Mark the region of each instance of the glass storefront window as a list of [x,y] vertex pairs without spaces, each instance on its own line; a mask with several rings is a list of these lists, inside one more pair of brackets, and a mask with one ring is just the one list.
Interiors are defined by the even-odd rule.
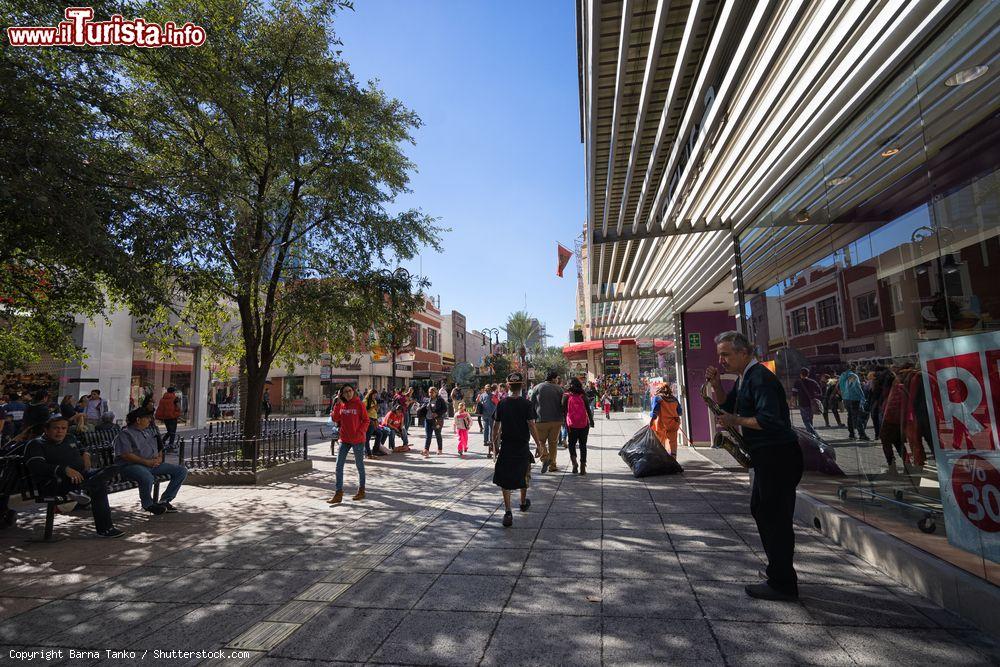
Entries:
[[[1000,262],[1000,117],[996,114],[1000,90],[999,67],[991,64],[987,75],[958,87],[946,84],[949,76],[965,67],[990,63],[996,48],[990,44],[1000,11],[994,3],[972,3],[903,73],[876,97],[739,237],[748,327],[763,360],[773,361],[790,399],[793,419],[816,452],[833,452],[843,477],[809,471],[801,487],[809,493],[981,577],[1000,584],[1000,285],[994,276]],[[803,369],[815,384],[803,380]]]
[[151,399],[154,407],[169,387],[175,387],[180,401],[182,420],[187,420],[191,406],[190,392],[192,387],[195,350],[190,347],[174,347],[170,356],[147,351],[141,343],[133,343],[132,375],[129,402],[130,410],[140,406],[147,400]]

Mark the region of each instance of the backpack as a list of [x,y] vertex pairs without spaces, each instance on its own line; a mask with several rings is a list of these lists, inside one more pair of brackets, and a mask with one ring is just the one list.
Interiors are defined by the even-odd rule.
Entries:
[[569,428],[589,428],[590,420],[584,397],[578,394],[567,394],[567,410],[566,423]]

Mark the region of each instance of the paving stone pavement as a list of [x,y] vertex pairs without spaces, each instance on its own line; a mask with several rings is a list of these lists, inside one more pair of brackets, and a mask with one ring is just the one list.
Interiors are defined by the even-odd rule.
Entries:
[[[121,493],[111,497],[117,520],[129,536],[113,541],[96,539],[86,514],[58,517],[56,533],[67,538],[53,545],[26,542],[43,518],[32,514],[18,529],[0,534],[0,664],[14,664],[10,651],[63,650],[46,664],[232,664],[287,665],[319,663],[435,665],[744,664],[983,665],[1000,663],[1000,644],[804,527],[799,529],[796,562],[801,578],[802,603],[780,604],[748,600],[741,589],[765,565],[748,506],[747,476],[723,470],[692,451],[682,450],[683,475],[635,480],[616,454],[619,447],[641,424],[638,415],[615,415],[611,421],[600,419],[591,435],[587,476],[534,471],[530,512],[515,512],[513,528],[503,529],[499,495],[477,433],[471,434],[473,456],[458,459],[454,437],[446,433],[445,456],[400,455],[368,464],[368,500],[329,507],[334,464],[325,443],[310,447],[316,471],[264,487],[184,488],[177,500],[181,513],[152,518],[138,513],[137,499]],[[69,649],[103,651],[90,657],[69,658]],[[134,656],[107,656],[105,649],[136,652]],[[352,490],[353,462],[348,460],[347,491]],[[157,651],[189,651],[179,657],[156,655]]]

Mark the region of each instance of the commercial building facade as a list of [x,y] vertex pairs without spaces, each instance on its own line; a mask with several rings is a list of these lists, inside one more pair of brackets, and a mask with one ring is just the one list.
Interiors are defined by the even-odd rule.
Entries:
[[[716,364],[713,337],[726,329],[743,330],[784,383],[801,427],[794,385],[804,367],[825,386],[849,368],[866,381],[869,373],[907,385],[904,414],[887,416],[879,378],[869,387],[865,433],[871,439],[884,417],[903,420],[904,452],[847,436],[843,403],[814,418],[820,437],[833,447],[844,478],[808,473],[800,488],[810,496],[903,540],[983,583],[1000,584],[1000,378],[994,364],[1000,344],[1000,283],[989,278],[1000,259],[1000,64],[997,60],[1000,5],[994,2],[609,2],[580,0],[579,20],[582,126],[587,155],[588,209],[583,329],[589,341],[663,336],[677,341],[678,382],[687,408],[685,430],[696,443],[711,440],[714,426],[698,393],[706,366]],[[953,584],[949,604],[986,625],[991,624],[965,584]]]

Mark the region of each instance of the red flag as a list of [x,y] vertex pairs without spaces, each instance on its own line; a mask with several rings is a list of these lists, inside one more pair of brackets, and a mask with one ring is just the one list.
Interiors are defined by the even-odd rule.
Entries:
[[573,254],[571,251],[560,244],[557,244],[558,248],[558,261],[557,276],[562,278],[564,268],[565,268]]

